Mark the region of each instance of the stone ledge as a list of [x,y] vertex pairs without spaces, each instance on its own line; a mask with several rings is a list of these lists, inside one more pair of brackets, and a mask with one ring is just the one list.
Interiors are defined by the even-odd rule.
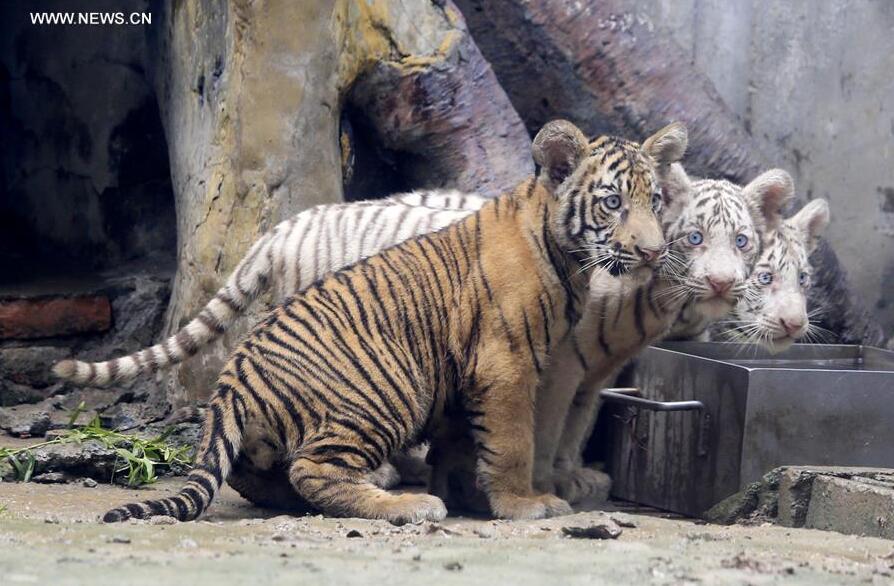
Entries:
[[820,475],[813,481],[812,494],[803,527],[837,531],[842,533],[863,535],[894,539],[894,487],[885,484],[859,477],[847,479]]
[[845,533],[894,539],[894,469],[851,467],[798,466],[777,468],[766,475],[761,482],[754,483],[742,491],[718,504],[704,515],[707,520],[724,524],[774,522],[784,526],[828,530]]

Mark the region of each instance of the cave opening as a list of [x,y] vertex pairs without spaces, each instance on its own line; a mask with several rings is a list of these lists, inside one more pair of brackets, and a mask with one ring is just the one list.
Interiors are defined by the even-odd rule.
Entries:
[[[0,180],[0,267],[5,285],[14,285],[19,292],[30,285],[63,294],[66,281],[78,282],[143,270],[170,272],[175,266],[177,245],[176,218],[166,142],[155,99],[147,96],[105,133],[91,129],[75,117],[65,118],[65,112],[49,117],[31,115],[52,108],[17,104],[19,99],[43,86],[51,101],[53,85],[37,76],[26,76],[20,80],[12,80],[5,68],[0,67],[0,105],[4,135],[8,137],[0,154],[3,170]],[[28,88],[18,92],[16,83]]]
[[342,159],[343,195],[345,202],[383,198],[396,193],[406,192],[414,187],[404,167],[410,154],[389,149],[384,146],[383,141],[368,118],[361,109],[351,104],[347,104],[342,111],[340,123],[339,145]]

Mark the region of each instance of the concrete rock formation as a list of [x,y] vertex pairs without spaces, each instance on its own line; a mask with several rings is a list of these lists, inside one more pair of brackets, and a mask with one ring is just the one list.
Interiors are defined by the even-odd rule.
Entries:
[[846,467],[819,467],[798,466],[778,468],[770,472],[759,482],[752,483],[744,490],[729,497],[704,514],[708,521],[724,524],[757,524],[772,522],[788,527],[821,529],[890,539],[894,538],[894,469],[881,469]]
[[[159,57],[150,67],[168,139],[178,221],[179,263],[165,331],[175,331],[206,302],[256,237],[277,222],[312,205],[343,200],[342,161],[339,132],[343,109],[359,111],[361,125],[388,147],[403,154],[398,172],[414,186],[446,186],[497,193],[532,172],[528,134],[486,62],[470,39],[459,11],[451,3],[402,0],[289,2],[284,0],[223,3],[192,0],[176,4],[159,3],[159,35],[150,53]],[[176,373],[174,405],[205,398],[233,342],[245,332],[245,326],[236,328]]]

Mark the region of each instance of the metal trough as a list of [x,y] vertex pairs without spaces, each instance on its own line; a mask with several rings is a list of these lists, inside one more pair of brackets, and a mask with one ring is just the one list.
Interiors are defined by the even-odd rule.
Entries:
[[609,468],[613,478],[613,496],[689,515],[697,516],[774,468],[783,465],[822,465],[894,467],[894,352],[869,347],[834,345],[797,345],[777,356],[755,347],[736,344],[674,342],[648,348],[639,358],[634,371],[635,388],[603,390],[602,394],[610,425],[612,442]]

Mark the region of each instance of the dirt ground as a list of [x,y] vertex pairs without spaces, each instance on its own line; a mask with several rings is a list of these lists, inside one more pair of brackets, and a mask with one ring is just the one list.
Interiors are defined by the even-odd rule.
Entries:
[[[633,509],[581,513],[566,517],[534,522],[510,522],[463,518],[399,527],[378,521],[273,515],[250,505],[227,487],[202,521],[161,525],[138,520],[116,526],[98,523],[98,516],[112,506],[138,498],[150,498],[173,492],[182,481],[173,478],[136,491],[105,485],[89,488],[79,484],[55,485],[0,483],[0,583],[5,584],[215,584],[386,584],[578,584],[894,584],[894,542],[811,530],[796,530],[773,526],[712,526]],[[588,527],[609,517],[626,526],[615,540],[575,539],[563,535],[562,527]]]

